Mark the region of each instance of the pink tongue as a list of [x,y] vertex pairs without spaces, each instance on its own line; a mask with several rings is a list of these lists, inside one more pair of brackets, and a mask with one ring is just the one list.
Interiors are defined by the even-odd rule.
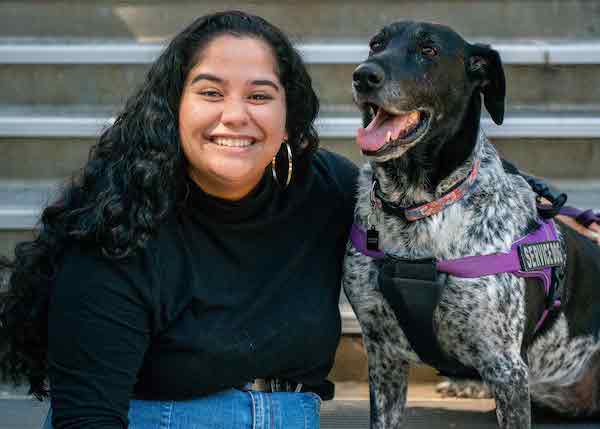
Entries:
[[403,130],[410,124],[410,118],[411,114],[400,115],[396,116],[389,116],[380,109],[376,116],[366,128],[359,128],[357,132],[357,143],[363,152],[373,152],[378,150],[386,144],[386,137],[389,131],[394,139],[401,135]]

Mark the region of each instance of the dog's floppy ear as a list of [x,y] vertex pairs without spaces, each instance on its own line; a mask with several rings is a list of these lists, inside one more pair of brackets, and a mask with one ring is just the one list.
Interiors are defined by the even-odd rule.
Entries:
[[478,44],[470,45],[470,54],[467,65],[469,74],[479,83],[479,88],[484,97],[484,103],[486,108],[494,122],[499,125],[503,122],[505,107],[506,85],[504,72],[499,53],[488,45]]

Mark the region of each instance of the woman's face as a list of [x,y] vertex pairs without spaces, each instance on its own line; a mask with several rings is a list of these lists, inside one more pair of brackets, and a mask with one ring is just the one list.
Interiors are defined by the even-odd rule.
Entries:
[[286,125],[286,103],[284,90],[276,72],[277,64],[271,49],[265,42],[255,38],[223,35],[210,42],[201,53],[199,62],[192,68],[186,78],[179,111],[179,132],[184,153],[189,163],[189,175],[205,192],[218,197],[233,200],[241,198],[249,193],[260,181],[265,169],[279,149],[282,141],[287,139]]

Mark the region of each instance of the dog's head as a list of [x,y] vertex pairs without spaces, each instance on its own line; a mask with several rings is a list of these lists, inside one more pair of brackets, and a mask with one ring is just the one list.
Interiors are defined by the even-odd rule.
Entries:
[[450,28],[435,24],[411,22],[399,22],[385,27],[371,39],[369,57],[355,69],[353,76],[353,92],[355,102],[362,111],[366,129],[359,129],[357,141],[363,153],[376,161],[381,162],[400,157],[411,148],[443,144],[458,132],[468,109],[474,101],[479,114],[482,93],[486,108],[495,122],[501,124],[504,116],[505,78],[498,52],[485,45],[470,44]]

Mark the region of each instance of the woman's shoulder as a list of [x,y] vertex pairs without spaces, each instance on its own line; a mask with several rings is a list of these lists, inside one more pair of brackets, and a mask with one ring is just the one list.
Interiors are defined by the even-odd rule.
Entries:
[[341,155],[325,149],[319,149],[314,153],[313,164],[313,168],[317,173],[330,181],[340,190],[342,194],[349,196],[354,196],[356,189],[356,185],[359,171],[357,166],[349,159]]
[[64,294],[73,295],[81,295],[89,297],[102,296],[110,290],[126,295],[135,296],[144,300],[146,304],[150,304],[153,300],[154,293],[153,289],[159,284],[156,271],[157,263],[154,249],[153,240],[149,240],[146,244],[125,257],[116,257],[108,255],[102,248],[101,244],[73,241],[67,245],[63,253],[59,270],[55,279],[55,287]]

